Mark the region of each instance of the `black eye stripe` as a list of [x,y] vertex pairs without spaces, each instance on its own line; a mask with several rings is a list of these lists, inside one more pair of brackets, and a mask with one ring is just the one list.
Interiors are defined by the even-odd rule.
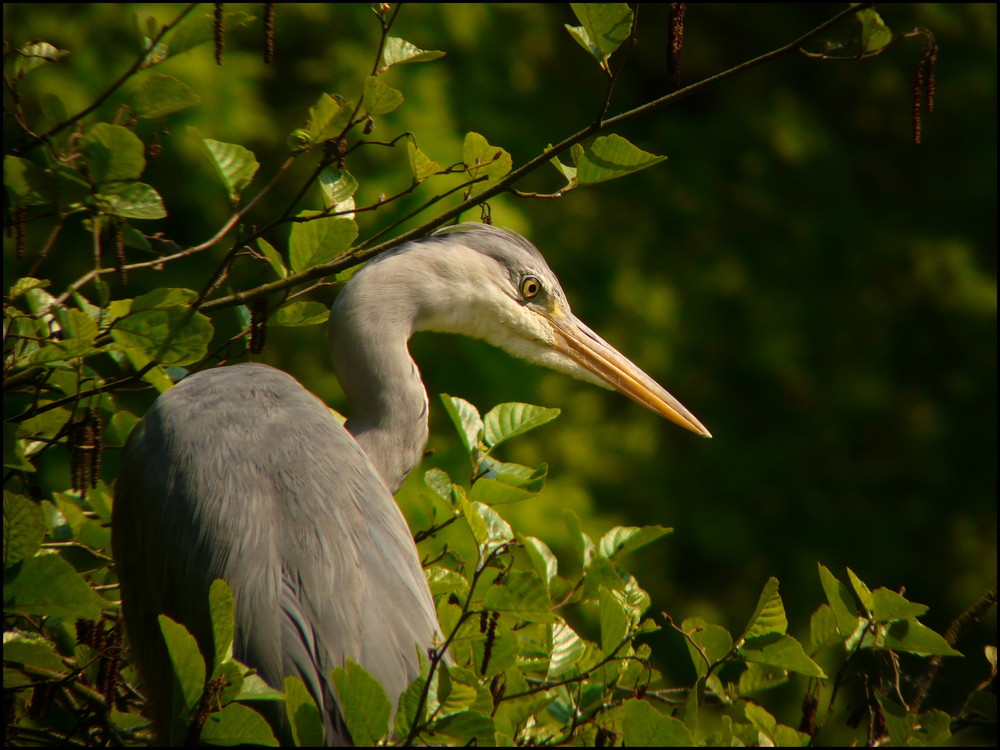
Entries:
[[520,292],[525,299],[532,299],[542,292],[542,285],[540,279],[534,276],[525,276],[521,281],[520,288]]

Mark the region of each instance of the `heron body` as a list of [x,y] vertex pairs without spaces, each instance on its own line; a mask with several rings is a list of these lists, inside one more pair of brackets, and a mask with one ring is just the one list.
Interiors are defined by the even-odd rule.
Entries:
[[175,700],[172,671],[156,617],[162,613],[184,624],[196,637],[204,655],[214,654],[207,593],[214,578],[226,579],[236,598],[234,655],[280,690],[287,674],[301,678],[323,712],[327,745],[350,744],[329,672],[350,657],[382,682],[392,706],[419,671],[418,651],[441,642],[436,613],[410,531],[392,496],[421,457],[427,441],[427,394],[406,342],[417,329],[456,332],[484,339],[520,357],[617,390],[703,436],[709,432],[668,393],[573,316],[557,280],[534,245],[513,232],[485,225],[460,225],[380,255],[352,277],[331,308],[330,338],[334,367],[352,411],[343,427],[320,400],[287,374],[262,364],[242,364],[203,371],[187,377],[159,398],[128,440],[117,486],[113,522],[113,548],[118,565],[125,622],[160,734],[169,738]]

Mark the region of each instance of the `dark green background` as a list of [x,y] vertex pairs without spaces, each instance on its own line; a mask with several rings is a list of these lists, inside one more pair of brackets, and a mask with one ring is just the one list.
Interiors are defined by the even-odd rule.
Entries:
[[[651,170],[544,202],[505,197],[491,201],[493,220],[531,237],[560,277],[577,314],[680,398],[716,436],[699,439],[614,394],[518,362],[476,341],[423,333],[412,343],[430,392],[463,396],[484,410],[503,401],[520,400],[563,408],[561,419],[503,448],[503,459],[551,465],[550,483],[535,503],[503,510],[521,531],[546,540],[569,560],[562,508],[573,508],[595,539],[614,525],[664,524],[677,532],[634,558],[632,568],[659,610],[742,628],[768,575],[778,576],[794,633],[805,636],[809,613],[823,600],[815,563],[822,562],[843,578],[848,565],[872,587],[884,585],[932,607],[924,622],[940,631],[995,579],[996,5],[885,5],[880,12],[894,33],[925,25],[938,36],[937,111],[924,121],[924,145],[911,143],[911,89],[922,42],[914,38],[866,62],[819,62],[792,55],[734,78],[617,131],[641,148],[670,158]],[[511,152],[516,166],[590,122],[605,91],[601,71],[562,27],[575,21],[567,6],[423,5],[404,6],[393,32],[423,48],[447,51],[442,61],[396,68],[383,79],[407,97],[403,107],[379,121],[374,137],[413,131],[423,151],[443,165],[461,160],[461,139],[472,129]],[[202,97],[202,105],[169,117],[161,156],[151,161],[145,178],[163,193],[170,219],[136,224],[187,245],[206,240],[229,214],[225,197],[185,133],[191,123],[208,137],[252,148],[262,165],[251,196],[286,158],[285,140],[323,91],[356,98],[377,44],[377,25],[367,6],[278,5],[276,63],[261,63],[259,23],[229,35],[224,66],[216,68],[207,44],[159,68],[188,82]],[[59,64],[33,74],[23,88],[27,97],[54,89],[74,112],[89,103],[136,59],[133,12],[170,21],[182,5],[5,5],[5,38],[14,45],[41,38],[73,53]],[[687,84],[788,42],[842,9],[840,5],[689,6],[682,78]],[[664,5],[640,7],[638,41],[615,91],[611,115],[666,93]],[[263,360],[288,370],[338,409],[347,409],[330,371],[323,330],[272,328]],[[349,161],[363,204],[410,184],[404,151],[371,148]],[[985,673],[980,646],[995,641],[995,613],[957,646],[969,656],[945,684],[945,708],[953,708]],[[121,297],[166,284],[199,288],[226,248],[221,247],[162,273],[137,274]],[[432,397],[432,464],[465,476],[456,436]],[[87,270],[89,239],[71,230],[56,261],[41,268],[62,286]],[[681,639],[669,634],[653,643],[673,685],[693,679]],[[283,208],[314,163],[309,156],[248,219],[262,223]],[[382,213],[359,215],[362,239],[452,182],[445,178]],[[547,166],[518,187],[548,192],[561,186],[561,178]],[[248,288],[269,278],[257,268],[231,278],[235,288]],[[404,508],[423,490],[419,470],[403,492]],[[233,310],[215,316],[220,331],[236,330]],[[53,486],[65,484],[64,468],[52,459]],[[5,255],[5,276],[25,270]],[[261,6],[225,5],[259,15]],[[132,408],[141,413],[150,398],[136,398]],[[269,238],[284,250],[287,232]],[[162,125],[140,123],[143,137]],[[115,98],[99,114],[112,118]]]

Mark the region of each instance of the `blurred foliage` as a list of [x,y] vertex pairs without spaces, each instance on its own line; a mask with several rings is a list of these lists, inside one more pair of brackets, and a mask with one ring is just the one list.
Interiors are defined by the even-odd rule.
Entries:
[[[790,54],[614,129],[651,165],[659,153],[669,160],[621,179],[570,190],[557,200],[529,200],[506,192],[489,200],[492,221],[530,236],[560,277],[577,314],[677,395],[715,434],[702,442],[611,394],[521,364],[476,342],[433,334],[412,342],[430,392],[456,393],[476,405],[525,400],[562,408],[562,418],[501,448],[502,459],[530,466],[548,462],[551,476],[539,495],[501,509],[511,526],[572,560],[583,533],[601,540],[612,526],[665,523],[677,531],[635,556],[653,607],[684,623],[643,637],[667,687],[699,685],[723,696],[701,671],[690,633],[740,632],[764,582],[779,578],[793,636],[819,650],[816,632],[837,632],[845,654],[890,650],[891,619],[879,619],[866,596],[900,590],[930,606],[925,623],[939,632],[995,582],[996,8],[992,5],[887,5],[881,15],[892,32],[929,27],[937,42],[935,112],[923,116],[920,146],[912,142],[914,76],[929,47],[922,34],[881,49],[879,26],[866,25],[869,60],[833,61]],[[158,289],[202,289],[232,247],[232,237],[186,259],[79,289],[89,301],[140,321],[113,334],[117,356],[91,355],[105,346],[86,304],[70,296],[51,322],[41,308],[93,268],[94,233],[118,215],[126,260],[134,264],[207,241],[231,218],[233,196],[258,194],[296,147],[312,147],[246,215],[242,237],[284,214],[405,193],[376,212],[355,213],[361,242],[400,222],[384,240],[427,221],[427,212],[407,218],[430,198],[468,180],[468,172],[424,178],[494,144],[517,167],[594,120],[618,65],[609,117],[669,92],[667,6],[639,6],[634,48],[611,57],[585,43],[598,20],[552,5],[416,4],[402,8],[392,34],[447,57],[430,64],[393,66],[376,78],[404,98],[366,84],[380,32],[368,6],[297,4],[277,6],[274,62],[261,61],[260,6],[227,5],[229,29],[221,68],[201,24],[156,68],[136,72],[75,129],[55,135],[54,151],[83,153],[91,176],[72,177],[80,162],[62,164],[61,207],[123,179],[139,178],[156,193],[101,189],[102,209],[56,226],[45,200],[25,197],[52,188],[28,168],[5,162],[7,196],[5,254],[5,418],[37,406],[38,399],[6,378],[28,363],[50,369],[49,387],[72,394],[83,370],[107,379],[155,359],[181,367],[242,359],[250,311],[239,306],[213,312],[209,329],[186,310],[193,297],[142,297]],[[155,394],[150,388],[103,394],[78,410],[54,409],[5,432],[5,488],[39,503],[5,498],[5,529],[26,529],[5,552],[5,563],[49,583],[11,592],[20,654],[59,686],[71,654],[87,679],[74,679],[71,701],[94,706],[119,663],[79,650],[118,654],[106,523],[120,445]],[[43,129],[93,104],[139,58],[142,40],[182,13],[184,5],[5,5],[5,154],[27,145],[14,113]],[[684,86],[789,42],[833,13],[825,6],[696,6],[688,7],[679,82]],[[369,140],[414,133],[391,148],[359,148],[345,162],[357,185],[336,174],[294,201],[322,152],[324,93],[379,101]],[[284,308],[258,359],[286,369],[338,410],[346,407],[330,370],[314,307]],[[331,257],[354,239],[313,237],[314,222],[274,227],[257,246],[267,262],[233,264],[218,294],[245,291]],[[955,646],[968,658],[945,660],[926,703],[955,716],[989,673],[981,647],[995,641],[995,607],[968,624]],[[922,718],[932,737],[915,738],[898,711],[849,679],[824,743],[861,737],[845,727],[854,712],[882,717],[893,742],[942,740],[940,712]],[[776,721],[798,726],[802,691],[776,686],[765,693],[771,713],[750,710],[704,730],[699,739],[752,741],[747,725],[779,744]],[[469,471],[444,410],[431,410],[431,463],[458,477]],[[555,193],[588,163],[579,152],[518,182],[521,191]],[[850,604],[871,627],[848,633],[836,613],[841,585],[815,573],[817,560],[834,572],[851,568]],[[416,471],[398,497],[414,529],[429,527],[428,488]],[[603,728],[614,738],[623,725],[654,727],[630,745],[670,731],[627,700]],[[40,346],[10,358],[7,309],[31,319]],[[567,614],[566,624],[594,644],[604,643],[599,606]],[[39,699],[31,721],[67,735],[78,730]],[[144,350],[140,338],[192,334],[169,353]],[[47,280],[43,289],[10,291],[23,276]],[[154,369],[147,379],[164,388],[179,371]],[[324,285],[303,304],[330,303],[336,290]],[[288,246],[313,249],[284,266],[280,256]],[[462,201],[460,190],[432,207],[434,216]],[[839,41],[832,35],[811,53],[835,55]],[[45,60],[16,53],[42,39]],[[102,610],[112,619],[74,632],[72,620],[98,621]],[[493,184],[506,161],[480,166]],[[825,592],[832,612],[808,618]],[[103,430],[103,462],[87,459]],[[902,674],[921,675],[924,659],[916,656]],[[859,672],[887,674],[877,657]],[[42,166],[41,148],[17,156]],[[19,225],[16,206],[27,204],[31,221]],[[553,508],[579,517],[577,532]],[[439,536],[461,550],[454,527]],[[860,578],[885,584],[869,595]]]

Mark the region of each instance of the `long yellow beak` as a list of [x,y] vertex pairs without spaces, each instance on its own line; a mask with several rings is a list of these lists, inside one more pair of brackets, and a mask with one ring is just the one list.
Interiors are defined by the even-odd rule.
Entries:
[[674,397],[637,366],[625,357],[572,314],[551,316],[536,310],[552,327],[555,334],[553,346],[612,388],[663,417],[689,430],[705,437],[712,437],[711,433]]

